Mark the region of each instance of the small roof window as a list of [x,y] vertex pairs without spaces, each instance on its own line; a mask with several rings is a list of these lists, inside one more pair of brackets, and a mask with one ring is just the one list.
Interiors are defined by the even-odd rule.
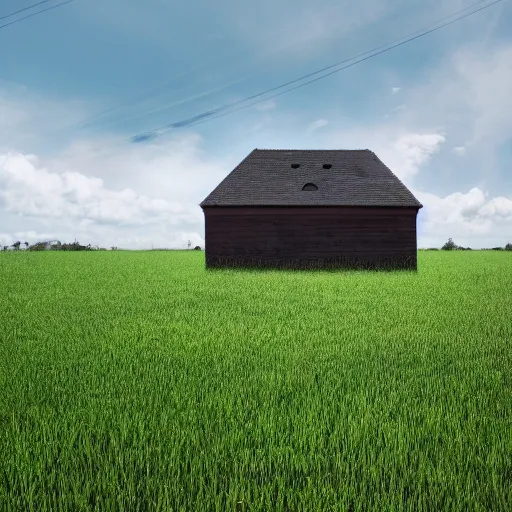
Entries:
[[318,190],[318,188],[315,184],[311,183],[308,183],[304,185],[302,189],[304,191],[314,191]]
[[323,169],[330,169],[332,166],[332,164],[323,164]]
[[300,164],[296,163],[292,163],[294,164],[291,164],[291,168],[296,169],[300,167]]

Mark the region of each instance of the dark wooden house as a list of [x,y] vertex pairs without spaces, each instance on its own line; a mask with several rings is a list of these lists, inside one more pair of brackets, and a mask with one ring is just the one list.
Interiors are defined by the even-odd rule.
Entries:
[[382,161],[371,150],[261,150],[255,149],[212,191],[200,205],[205,215],[206,268],[238,266],[245,267],[324,268],[328,267],[410,269],[417,269],[417,245],[416,222],[417,214],[422,205]]

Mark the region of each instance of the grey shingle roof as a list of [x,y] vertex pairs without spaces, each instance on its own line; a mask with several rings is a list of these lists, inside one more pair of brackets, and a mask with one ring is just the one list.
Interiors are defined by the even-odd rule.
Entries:
[[[422,208],[421,204],[383,162],[371,150],[264,150],[254,149],[207,197],[199,206],[397,206]],[[318,190],[302,191],[302,187],[309,182],[317,186]],[[322,164],[330,164],[332,168],[324,169]],[[299,164],[299,168],[291,168],[292,164]]]

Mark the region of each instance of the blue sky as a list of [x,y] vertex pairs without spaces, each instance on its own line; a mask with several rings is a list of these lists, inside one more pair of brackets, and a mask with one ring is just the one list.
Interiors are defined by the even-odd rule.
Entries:
[[[173,130],[143,145],[129,142],[133,136],[255,94],[418,31],[436,26],[438,21],[462,9],[492,3],[456,0],[422,2],[414,0],[315,1],[264,0],[257,3],[230,0],[217,4],[197,0],[180,4],[162,0],[79,0],[0,30],[0,244],[51,239],[130,248],[186,247],[187,241],[204,246],[204,220],[198,204],[253,148],[372,148],[425,205],[418,215],[419,247],[440,246],[451,236],[459,244],[477,248],[512,243],[512,57],[512,4],[506,0],[452,25],[300,89],[237,112],[190,127]],[[35,0],[2,0],[0,17],[31,4]]]

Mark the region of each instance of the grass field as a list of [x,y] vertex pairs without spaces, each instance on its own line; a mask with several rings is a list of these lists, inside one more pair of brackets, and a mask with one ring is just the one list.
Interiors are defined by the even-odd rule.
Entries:
[[204,252],[149,252],[24,253],[0,255],[0,511],[325,511],[512,511],[512,252],[420,252],[418,273],[204,271]]

